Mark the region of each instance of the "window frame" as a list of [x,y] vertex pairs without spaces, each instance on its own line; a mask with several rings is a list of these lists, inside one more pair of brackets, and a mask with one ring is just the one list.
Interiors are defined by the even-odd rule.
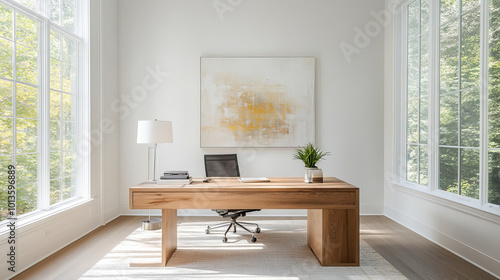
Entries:
[[[27,7],[12,0],[0,0],[0,4],[35,21],[39,24],[38,35],[38,59],[37,63],[38,69],[38,105],[37,152],[38,156],[37,209],[27,213],[16,216],[21,226],[27,225],[54,214],[62,212],[90,201],[90,143],[90,127],[89,60],[89,29],[88,25],[89,7],[89,0],[81,0],[77,2],[75,14],[78,21],[77,28],[72,32],[57,24],[52,22],[49,17],[44,16],[49,10],[49,1],[38,1],[38,11],[34,11]],[[50,205],[50,68],[50,34],[51,30],[70,38],[77,44],[76,51],[76,84],[75,89],[77,102],[75,115],[77,126],[75,137],[75,159],[74,163],[76,188],[74,196],[65,200]],[[16,119],[16,104],[15,95],[13,95],[13,107],[12,119]],[[14,43],[13,60],[13,72],[17,69],[15,45]],[[13,139],[16,140],[17,127],[13,127]],[[12,79],[13,87],[13,94],[16,81],[14,72]],[[7,223],[7,219],[0,222],[0,226]],[[16,38],[14,22],[13,38]],[[0,235],[6,231],[3,226]]]
[[450,206],[463,205],[489,213],[500,217],[500,205],[488,203],[488,153],[489,149],[488,144],[488,63],[489,47],[489,0],[480,0],[480,75],[479,89],[480,93],[480,134],[479,199],[470,198],[439,189],[439,136],[440,116],[439,112],[440,88],[440,63],[439,59],[440,49],[440,0],[429,0],[429,65],[428,118],[428,186],[420,185],[406,181],[407,171],[407,100],[408,96],[407,87],[408,48],[407,43],[408,36],[407,32],[408,10],[409,4],[417,0],[407,0],[396,3],[398,11],[395,16],[394,41],[395,50],[394,93],[395,108],[394,113],[394,128],[395,154],[394,169],[396,173],[392,180],[392,184],[405,191],[414,191],[430,195],[429,199],[435,201],[432,197],[440,198],[450,202],[444,203]]

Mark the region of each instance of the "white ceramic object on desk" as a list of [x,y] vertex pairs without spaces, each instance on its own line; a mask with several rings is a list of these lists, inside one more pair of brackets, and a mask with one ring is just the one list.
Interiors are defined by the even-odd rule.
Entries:
[[307,183],[322,183],[323,181],[323,173],[321,169],[318,169],[317,167],[315,168],[305,168],[305,178],[304,182]]

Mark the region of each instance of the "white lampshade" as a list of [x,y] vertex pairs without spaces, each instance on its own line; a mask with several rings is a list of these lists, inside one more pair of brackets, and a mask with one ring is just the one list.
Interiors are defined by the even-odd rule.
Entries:
[[144,143],[142,144],[151,143],[173,143],[172,122],[170,121],[146,120],[140,120],[138,122],[137,139],[137,143]]

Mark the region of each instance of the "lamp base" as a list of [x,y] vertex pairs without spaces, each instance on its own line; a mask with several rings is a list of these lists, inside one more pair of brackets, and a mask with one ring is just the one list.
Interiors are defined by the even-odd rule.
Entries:
[[150,220],[146,220],[148,219],[142,221],[142,229],[145,230],[157,230],[162,228],[162,222],[161,218],[151,218]]

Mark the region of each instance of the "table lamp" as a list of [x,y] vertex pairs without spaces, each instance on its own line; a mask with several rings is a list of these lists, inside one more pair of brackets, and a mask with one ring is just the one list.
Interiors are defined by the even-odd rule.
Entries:
[[[142,120],[138,121],[137,139],[137,143],[142,144],[154,144],[154,147],[149,147],[148,152],[148,180],[151,168],[151,160],[150,158],[151,154],[150,149],[153,148],[153,182],[157,182],[156,171],[157,153],[157,149],[158,143],[173,143],[172,122],[170,121],[160,121],[156,120]],[[142,228],[145,230],[155,230],[161,228],[161,218],[155,218],[151,219],[150,210],[148,210],[148,220],[144,220],[142,223]]]

